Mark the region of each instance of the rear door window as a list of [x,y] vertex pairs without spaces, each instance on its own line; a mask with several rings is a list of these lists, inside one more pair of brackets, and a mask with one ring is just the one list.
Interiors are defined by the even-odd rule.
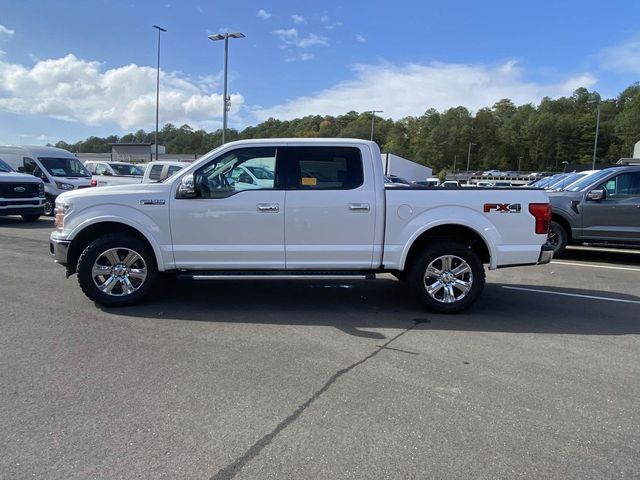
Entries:
[[292,164],[288,171],[290,178],[288,184],[289,189],[314,190],[349,190],[357,188],[363,184],[364,178],[361,154],[359,149],[354,147],[295,147],[290,150],[289,160]]

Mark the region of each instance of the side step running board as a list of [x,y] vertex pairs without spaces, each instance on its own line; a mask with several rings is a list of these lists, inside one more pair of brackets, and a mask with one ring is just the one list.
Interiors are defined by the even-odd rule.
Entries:
[[360,271],[181,271],[176,273],[177,278],[183,280],[274,280],[278,279],[283,280],[301,279],[308,280],[375,280],[376,276],[374,272]]

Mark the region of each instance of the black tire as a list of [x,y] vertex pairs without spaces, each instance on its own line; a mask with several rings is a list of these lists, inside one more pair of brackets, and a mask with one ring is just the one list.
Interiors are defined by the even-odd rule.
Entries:
[[[144,241],[128,234],[116,233],[101,236],[88,245],[80,255],[77,266],[78,280],[80,287],[87,297],[99,304],[108,307],[131,305],[137,303],[150,292],[158,277],[158,272],[154,253],[148,244]],[[100,271],[105,271],[104,275],[95,274],[94,267]]]
[[40,214],[28,214],[30,215],[24,214],[26,215],[21,215],[24,221],[27,222],[35,222],[40,218]]
[[[453,314],[461,312],[470,306],[478,297],[484,288],[485,280],[485,273],[483,265],[478,255],[472,250],[463,244],[442,242],[429,246],[417,257],[415,262],[411,267],[408,279],[410,284],[424,305],[432,312],[446,314]],[[428,285],[434,287],[430,294]],[[431,273],[427,274],[427,269],[431,266]]]
[[55,199],[50,195],[46,194],[45,196],[44,209],[44,215],[47,216],[52,216],[54,215],[55,203]]
[[562,255],[566,247],[568,240],[568,234],[565,228],[559,223],[555,221],[551,221],[547,244],[553,247],[553,257],[556,258]]

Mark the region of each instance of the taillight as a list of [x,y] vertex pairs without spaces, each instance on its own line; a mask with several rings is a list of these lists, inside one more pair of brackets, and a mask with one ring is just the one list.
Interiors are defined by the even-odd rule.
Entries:
[[549,233],[551,218],[551,205],[548,203],[533,203],[529,205],[529,212],[534,216],[535,220],[535,234],[543,234],[545,235]]
[[97,180],[93,179],[92,179],[90,183],[91,188],[92,187],[96,187],[97,185]]

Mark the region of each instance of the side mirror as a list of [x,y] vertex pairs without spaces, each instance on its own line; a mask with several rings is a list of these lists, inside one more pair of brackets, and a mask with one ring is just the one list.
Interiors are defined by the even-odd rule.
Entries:
[[20,173],[25,173],[25,170],[23,166],[19,166],[17,170]]
[[107,170],[106,169],[103,173],[103,175],[108,176],[112,176],[111,172]]
[[177,191],[176,198],[195,198],[196,194],[194,181],[194,177],[193,173],[188,175],[184,176],[181,180]]
[[602,200],[606,198],[606,190],[602,189],[595,189],[587,193],[587,199],[591,200],[596,201]]

